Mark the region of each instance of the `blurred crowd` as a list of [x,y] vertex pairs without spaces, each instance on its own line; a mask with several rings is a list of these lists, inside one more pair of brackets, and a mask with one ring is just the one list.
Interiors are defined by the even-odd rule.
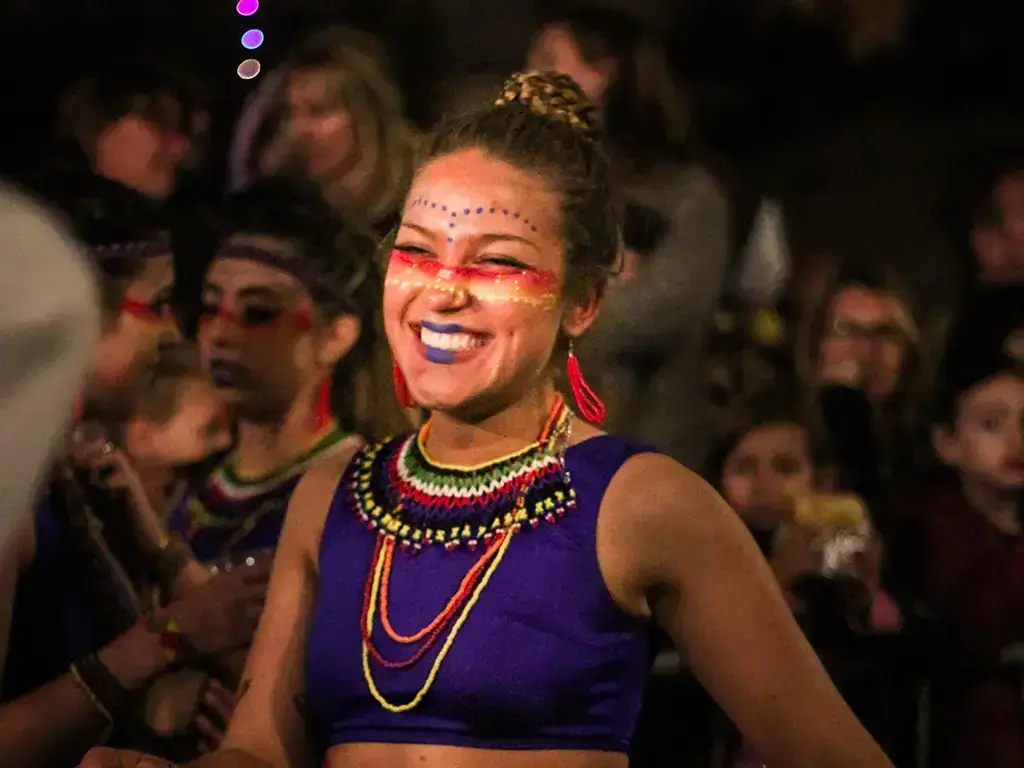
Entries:
[[[400,216],[422,134],[408,117],[383,44],[355,28],[321,29],[293,49],[282,66],[261,76],[233,126],[224,199],[196,206],[175,191],[182,173],[208,160],[209,114],[185,84],[153,67],[126,66],[85,76],[63,94],[48,163],[19,183],[91,256],[101,310],[72,427],[38,484],[31,522],[18,529],[0,565],[0,765],[67,767],[102,739],[186,760],[217,745],[232,710],[234,688],[257,620],[288,497],[305,468],[356,438],[377,439],[413,426],[418,415],[397,405],[380,330],[381,253]],[[608,429],[650,443],[704,476],[747,524],[826,669],[857,714],[899,766],[1024,766],[1024,543],[1021,502],[1024,485],[1024,145],[983,146],[964,160],[942,196],[944,235],[964,268],[955,303],[931,306],[883,253],[872,262],[798,251],[790,239],[785,206],[766,195],[749,215],[698,148],[684,91],[657,36],[620,12],[579,8],[554,15],[536,31],[522,67],[569,73],[597,104],[621,194],[623,259],[596,323],[577,348],[581,366],[608,406]],[[687,677],[686,656],[655,640],[658,658],[633,755],[635,766],[760,766],[740,736]],[[169,605],[194,654],[169,666],[147,646],[145,630]],[[304,334],[317,326],[302,297],[339,319],[329,344],[311,344]],[[447,91],[449,111],[479,103],[476,87]],[[256,250],[300,263],[289,283]],[[61,393],[33,386],[31,396],[62,415]],[[335,284],[358,302],[331,305]],[[0,346],[5,368],[21,353]],[[679,734],[684,715],[694,732]]]

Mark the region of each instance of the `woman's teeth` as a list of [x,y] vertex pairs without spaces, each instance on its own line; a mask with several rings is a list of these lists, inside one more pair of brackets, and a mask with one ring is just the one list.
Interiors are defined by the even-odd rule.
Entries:
[[420,332],[421,341],[425,346],[448,351],[463,351],[478,348],[484,344],[484,339],[476,334],[464,333],[441,333],[421,327]]

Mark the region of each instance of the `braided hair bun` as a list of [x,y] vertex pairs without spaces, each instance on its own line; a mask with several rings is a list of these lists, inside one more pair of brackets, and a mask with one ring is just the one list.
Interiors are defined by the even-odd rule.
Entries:
[[539,72],[515,73],[504,83],[501,94],[493,106],[500,107],[518,104],[539,116],[565,123],[585,136],[596,141],[600,133],[596,118],[596,107],[585,94],[577,83],[568,75],[551,71]]

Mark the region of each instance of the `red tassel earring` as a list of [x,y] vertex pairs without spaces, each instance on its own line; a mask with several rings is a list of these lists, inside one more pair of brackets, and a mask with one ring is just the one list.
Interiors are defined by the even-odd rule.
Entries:
[[401,369],[396,360],[393,364],[393,372],[395,393],[398,400],[402,407],[409,409],[413,408],[415,404],[409,391],[407,382]]
[[317,431],[325,428],[332,421],[334,417],[331,405],[331,380],[328,376],[322,383],[319,390],[318,390],[314,414],[314,426]]
[[578,360],[574,353],[572,341],[570,339],[566,369],[568,381],[581,415],[586,421],[599,426],[604,420],[606,413],[606,408],[604,404],[586,382],[583,377]]

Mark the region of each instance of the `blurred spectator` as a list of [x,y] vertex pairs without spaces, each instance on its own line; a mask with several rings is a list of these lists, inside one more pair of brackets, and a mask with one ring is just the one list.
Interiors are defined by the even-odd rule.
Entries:
[[[1,623],[0,648],[5,649],[0,705],[0,764],[64,767],[74,765],[85,749],[109,736],[117,743],[147,745],[149,736],[143,705],[159,703],[147,697],[152,682],[173,665],[160,627],[139,619],[151,605],[145,582],[134,579],[129,564],[136,553],[136,538],[111,534],[125,523],[114,508],[90,503],[102,478],[59,456],[36,508],[32,526],[27,526],[11,554],[15,578],[3,580],[0,604],[12,607],[10,624]],[[81,396],[84,416],[105,414],[122,402],[139,368],[155,358],[162,341],[176,336],[168,299],[173,280],[172,259],[167,235],[145,199],[135,192],[88,173],[83,182],[68,185],[59,201],[100,276],[101,320],[99,340],[90,347],[91,362]],[[175,601],[167,607],[179,628],[175,641],[209,653],[246,644],[255,626],[251,596],[239,576],[211,581],[208,588]]]
[[[864,696],[864,675],[876,680],[886,672],[871,654],[851,648],[851,640],[863,634],[892,632],[900,627],[899,612],[891,598],[880,588],[882,543],[871,527],[863,501],[854,495],[836,493],[839,474],[833,464],[818,420],[796,404],[801,398],[768,392],[745,404],[737,428],[714,448],[706,475],[747,524],[766,557],[809,639],[821,653],[834,682],[876,737],[889,742],[882,714],[877,706],[878,686],[867,686],[874,691]],[[739,747],[736,766],[761,765],[746,745]]]
[[526,59],[530,69],[561,71],[573,77],[600,107],[607,148],[627,199],[623,229],[626,252],[622,278],[609,287],[600,317],[582,341],[580,356],[608,401],[611,429],[649,441],[690,467],[700,466],[709,447],[706,378],[700,365],[705,333],[726,278],[730,260],[728,204],[719,183],[691,156],[688,107],[657,35],[625,11],[584,8],[559,12],[540,28]]
[[1005,666],[1003,657],[1024,639],[1024,538],[1021,534],[1021,493],[1024,488],[1024,387],[1016,323],[1009,317],[995,323],[990,315],[965,319],[966,327],[958,330],[943,362],[934,417],[933,445],[938,456],[950,471],[946,479],[921,488],[910,504],[920,555],[920,580],[926,594],[951,629],[952,655],[941,664],[935,718],[938,743],[935,753],[937,766],[983,765],[987,768],[1018,768],[1024,761],[1024,735],[1021,728],[1021,669]]
[[[22,195],[7,187],[0,190],[0,227],[5,234],[4,271],[0,284],[0,358],[3,374],[0,378],[0,415],[3,476],[0,491],[6,507],[0,521],[0,570],[9,574],[10,560],[5,550],[12,531],[26,521],[47,464],[55,452],[61,432],[71,420],[73,403],[99,330],[99,305],[94,275],[79,254],[79,247],[51,214]],[[0,629],[7,622],[0,616]]]
[[350,216],[359,216],[382,235],[392,228],[413,169],[416,141],[414,129],[405,117],[402,96],[388,68],[386,54],[373,37],[347,28],[333,27],[314,34],[289,53],[284,70],[267,79],[250,102],[235,134],[230,184],[236,189],[247,184],[253,177],[295,173],[308,178],[318,185],[327,201]]
[[174,191],[182,171],[197,163],[209,118],[201,111],[185,85],[177,77],[150,67],[128,66],[105,70],[80,80],[65,91],[60,100],[56,130],[57,147],[48,170],[57,174],[68,165],[73,172],[84,166],[101,176],[117,182],[155,200],[166,200]]
[[1018,324],[1024,324],[1024,146],[1007,147],[1003,146],[968,156],[949,183],[943,214],[949,235],[962,260],[965,281],[959,317],[972,317],[972,324],[978,324],[983,314],[993,319],[1012,313]]
[[[879,483],[898,478],[920,461],[917,451],[918,426],[928,375],[914,304],[898,277],[886,269],[838,267],[816,297],[816,302],[805,310],[798,336],[796,358],[801,378],[817,392],[830,445],[845,472],[861,466],[864,472],[878,473]],[[846,486],[865,496],[876,497],[882,488],[865,488],[862,480],[847,479]]]

